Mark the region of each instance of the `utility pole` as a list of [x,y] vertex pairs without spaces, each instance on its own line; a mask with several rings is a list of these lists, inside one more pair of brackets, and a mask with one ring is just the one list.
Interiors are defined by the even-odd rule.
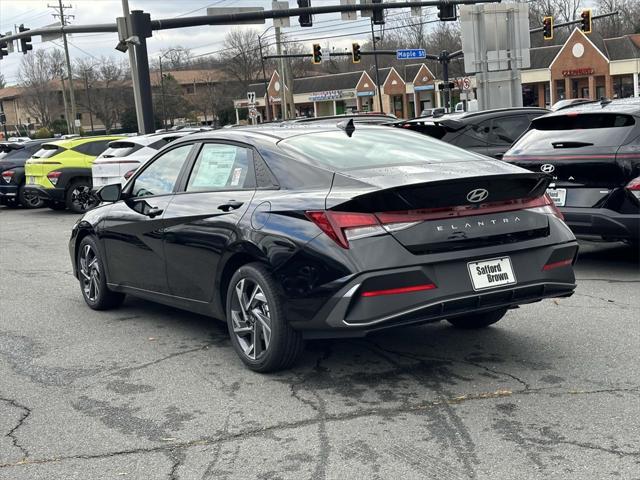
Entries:
[[[64,31],[62,34],[68,77],[72,119],[70,123],[71,126],[70,133],[76,133],[75,123],[77,116],[77,110],[76,105],[72,70],[66,34]],[[62,27],[67,26],[67,18],[75,16],[71,15],[66,15],[63,10],[72,8],[72,5],[63,5],[62,0],[58,0],[58,6],[46,5],[50,8],[58,9],[58,13],[53,15],[55,17],[59,17]]]
[[265,62],[264,62],[262,45],[261,40],[261,36],[259,35],[257,36],[258,40],[260,53],[262,69],[264,85],[265,89],[266,114],[266,119],[269,123],[271,120],[271,112],[268,89],[268,82],[266,78]]
[[65,113],[65,118],[67,125],[67,133],[71,133],[72,131],[70,124],[69,117],[69,110],[66,93],[66,87],[64,78],[64,74],[65,73],[61,72],[60,77],[62,87],[62,91],[63,101]]
[[89,111],[91,129],[91,133],[94,134],[94,128],[93,119],[92,108],[90,92],[88,84],[88,78],[87,71],[86,69],[83,71],[84,75],[84,82],[88,105]]
[[161,88],[161,99],[163,114],[163,126],[165,131],[168,131],[167,122],[166,108],[165,99],[164,76],[162,62],[162,53],[159,57],[160,78]]
[[[287,111],[286,80],[284,57],[280,57],[280,62],[281,72],[280,71],[281,96],[282,120],[286,120],[288,116]],[[281,31],[280,27],[275,27],[275,28],[277,55],[282,55],[281,38]]]
[[384,113],[384,108],[382,102],[382,98],[380,80],[379,76],[378,59],[376,43],[376,39],[374,31],[374,27],[373,18],[371,18],[371,29],[374,57],[375,68],[376,84],[378,93],[379,107],[382,113]]

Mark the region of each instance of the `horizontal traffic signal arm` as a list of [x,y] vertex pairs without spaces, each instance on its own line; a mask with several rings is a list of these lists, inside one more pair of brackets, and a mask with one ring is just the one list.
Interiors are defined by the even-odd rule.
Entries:
[[[305,53],[303,54],[292,54],[270,55],[263,56],[263,59],[294,58],[312,58],[314,53]],[[372,51],[360,51],[360,56],[373,56],[374,54],[396,56],[397,52],[396,50],[377,50],[376,52]],[[353,52],[333,52],[323,53],[323,56],[332,57],[351,57]],[[439,60],[442,58],[437,55],[427,54],[426,59],[435,60]]]
[[[357,4],[353,5],[338,5],[258,11],[216,15],[210,15],[150,20],[150,30],[161,30],[209,25],[230,25],[248,21],[321,14],[341,12],[350,12],[366,10],[372,10],[372,4]],[[23,37],[57,33],[88,33],[117,32],[117,23],[107,24],[71,25],[39,28],[35,28],[27,32],[13,34],[5,37],[6,41],[18,40]],[[500,3],[502,0],[430,0],[428,1],[408,1],[391,3],[383,2],[376,7],[385,10],[415,7],[437,7],[443,4],[463,5],[485,3]]]
[[[569,26],[574,25],[581,24],[583,20],[581,19],[573,20],[568,22],[558,23],[553,25],[554,30],[561,27]],[[618,10],[613,12],[610,12],[598,15],[592,16],[591,19],[592,20],[603,18],[611,16],[618,15],[619,14]],[[530,34],[541,32],[543,33],[544,27],[540,27],[529,30]]]

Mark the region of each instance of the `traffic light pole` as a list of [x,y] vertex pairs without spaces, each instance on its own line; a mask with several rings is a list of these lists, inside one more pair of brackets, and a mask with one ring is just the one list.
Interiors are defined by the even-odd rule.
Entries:
[[371,18],[371,32],[372,36],[373,50],[375,69],[377,92],[379,103],[379,108],[381,112],[384,112],[384,108],[382,104],[382,98],[380,81],[379,76],[378,60],[378,56],[376,44],[376,39],[374,31],[374,27],[373,18]]

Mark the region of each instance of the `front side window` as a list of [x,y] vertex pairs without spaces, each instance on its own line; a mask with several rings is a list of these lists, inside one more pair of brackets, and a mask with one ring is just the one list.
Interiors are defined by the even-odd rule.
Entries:
[[187,184],[186,191],[236,190],[252,187],[252,176],[248,174],[252,164],[251,159],[252,151],[246,148],[233,145],[221,144],[204,144],[195,163]]
[[168,151],[156,159],[135,179],[132,191],[132,196],[139,197],[162,195],[172,193],[177,179],[181,169],[184,163],[187,159],[193,145],[185,145]]

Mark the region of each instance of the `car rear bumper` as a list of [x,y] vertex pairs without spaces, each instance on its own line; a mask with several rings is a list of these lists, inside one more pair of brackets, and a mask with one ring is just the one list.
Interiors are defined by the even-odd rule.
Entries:
[[[576,241],[529,250],[516,251],[504,255],[510,258],[517,283],[505,286],[476,291],[473,287],[467,266],[469,262],[486,260],[497,256],[469,256],[445,262],[363,273],[350,278],[326,303],[312,319],[292,322],[292,326],[301,331],[305,338],[317,338],[362,336],[372,331],[399,326],[431,322],[449,318],[503,308],[512,308],[544,299],[571,296],[576,286],[572,265],[579,249]],[[364,297],[362,292],[377,284],[379,289],[389,288],[404,281],[420,283],[433,282],[435,289],[374,297]],[[564,260],[571,262],[551,269],[544,269],[545,265],[559,263]]]
[[62,188],[44,188],[40,186],[36,185],[25,185],[25,191],[34,195],[45,201],[61,202],[65,202],[65,190]]
[[595,236],[607,239],[626,240],[638,241],[640,237],[640,214],[622,214],[613,210],[602,208],[588,208],[566,207],[560,209],[565,218],[566,223],[577,236]]
[[0,203],[6,200],[16,199],[18,190],[18,185],[8,184],[0,184]]

